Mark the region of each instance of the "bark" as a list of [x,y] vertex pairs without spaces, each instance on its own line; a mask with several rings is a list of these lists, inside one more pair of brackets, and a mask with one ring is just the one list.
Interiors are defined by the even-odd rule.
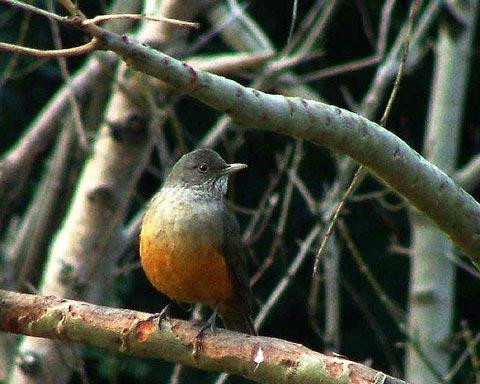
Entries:
[[216,329],[215,333],[207,332],[200,338],[196,338],[201,325],[176,319],[163,320],[159,326],[151,314],[128,310],[97,306],[83,302],[61,299],[51,296],[30,295],[0,290],[0,331],[28,334],[37,337],[46,337],[73,343],[79,343],[96,346],[131,355],[163,359],[206,370],[223,371],[245,377],[259,383],[300,383],[345,384],[349,383],[364,384],[400,384],[405,382],[365,366],[342,358],[324,355],[308,349],[301,345],[273,338],[252,336],[220,329]]

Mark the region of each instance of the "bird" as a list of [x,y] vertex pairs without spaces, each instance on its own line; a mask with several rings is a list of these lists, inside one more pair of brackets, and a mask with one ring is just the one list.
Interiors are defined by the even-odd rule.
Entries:
[[214,331],[217,312],[226,329],[252,335],[257,334],[251,318],[253,298],[249,282],[247,267],[248,248],[242,242],[239,224],[233,212],[226,206],[225,199],[230,175],[247,167],[246,164],[237,163],[229,164],[214,150],[201,148],[183,155],[172,168],[160,190],[155,194],[148,205],[142,222],[140,234],[140,256],[141,264],[147,278],[154,287],[174,301],[180,303],[203,303],[214,311],[207,323]]

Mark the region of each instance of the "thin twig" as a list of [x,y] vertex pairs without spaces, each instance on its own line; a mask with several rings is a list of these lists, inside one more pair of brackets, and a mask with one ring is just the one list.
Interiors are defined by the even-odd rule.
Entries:
[[366,37],[372,47],[375,46],[375,39],[372,26],[370,15],[369,15],[367,7],[364,0],[355,0],[355,4],[360,15],[361,21],[362,19],[363,30]]
[[[258,281],[272,264],[276,254],[283,241],[283,236],[286,225],[291,204],[291,200],[294,186],[292,180],[288,179],[286,186],[279,219],[277,224],[274,238],[268,255],[258,269],[250,281],[251,286],[255,285]],[[291,169],[296,172],[303,157],[302,148],[302,141],[298,139],[295,149]]]
[[302,179],[299,177],[298,172],[295,172],[292,168],[288,172],[288,176],[297,190],[303,198],[310,212],[310,213],[314,214],[318,213],[318,206],[317,202]]
[[[412,36],[412,31],[415,18],[419,8],[419,0],[416,0],[412,5],[407,23],[407,29],[404,41],[404,48],[399,67],[392,91],[383,115],[380,121],[380,126],[385,126],[387,120],[396,97],[404,71],[405,64],[408,54],[409,46]],[[319,262],[325,248],[325,246],[333,231],[333,229],[341,211],[346,201],[369,172],[367,170],[362,164],[357,170],[350,185],[339,203],[337,207],[322,241],[315,260],[313,273],[317,273]]]
[[[73,90],[71,76],[67,66],[66,57],[56,57],[63,77],[68,88],[69,97],[75,129],[77,133],[80,145],[83,150],[88,150],[88,142],[87,137],[80,113],[80,109],[78,101]],[[57,50],[62,49],[62,43],[60,34],[60,30],[56,21],[52,20],[49,20],[52,31],[54,43]],[[50,12],[54,11],[53,0],[48,0],[47,3]]]
[[316,21],[306,35],[305,41],[300,45],[296,51],[297,54],[304,55],[311,51],[315,44],[321,38],[322,34],[325,34],[328,23],[333,20],[333,15],[341,1],[337,0],[331,0],[325,3],[322,12],[320,12]]
[[[31,12],[26,12],[23,17],[17,39],[15,45],[23,45],[30,23],[31,17]],[[19,53],[14,53],[16,54],[12,55],[5,67],[5,68],[0,78],[0,88],[9,78],[15,67],[19,57]]]
[[408,55],[410,44],[412,37],[412,33],[414,21],[418,12],[419,8],[420,0],[415,0],[411,8],[409,17],[407,25],[407,29],[404,42],[404,47],[399,66],[397,75],[386,107],[383,115],[379,123],[383,127],[385,127],[394,102],[397,94],[399,90],[401,81],[402,80],[406,62]]
[[396,0],[387,0],[383,5],[381,14],[382,14],[380,22],[379,29],[377,44],[377,54],[383,56],[385,49],[387,40],[388,32],[390,25],[393,8],[395,4]]
[[339,203],[330,221],[326,231],[324,235],[315,259],[313,271],[314,274],[318,273],[318,268],[320,260],[325,248],[328,241],[332,233],[341,212],[346,202],[359,184],[367,174],[366,168],[360,166],[357,170],[350,184]]
[[296,22],[297,18],[298,4],[298,0],[294,0],[293,2],[292,15],[290,27],[288,36],[287,41],[287,45],[289,45],[292,38],[295,27]]
[[372,288],[375,292],[396,323],[399,329],[404,330],[405,312],[391,299],[389,297],[373,274],[368,266],[363,259],[360,252],[354,242],[345,224],[342,220],[337,221],[340,234],[345,241],[350,252],[358,266],[359,270],[362,272]]
[[364,69],[377,64],[382,60],[382,57],[375,53],[374,55],[364,58],[359,59],[346,63],[341,64],[331,67],[319,70],[299,77],[300,81],[307,81],[307,82],[326,78],[340,75],[346,73],[351,73],[358,70]]
[[0,50],[10,51],[18,54],[27,55],[42,58],[50,58],[69,57],[83,55],[90,53],[98,49],[99,44],[96,38],[94,38],[87,43],[76,47],[62,49],[48,50],[38,49],[20,46],[19,45],[0,42]]
[[371,309],[370,303],[365,301],[356,291],[354,286],[349,281],[346,276],[342,276],[341,283],[351,298],[357,305],[360,311],[363,315],[368,325],[369,325],[383,349],[386,360],[388,360],[392,371],[397,375],[402,375],[396,359],[395,352],[392,348],[384,331],[383,332],[382,323],[375,316]]
[[301,40],[305,35],[305,33],[310,32],[312,24],[314,23],[325,2],[322,0],[317,0],[311,7],[308,13],[298,27],[297,31],[288,42],[287,46],[283,50],[281,56],[285,56],[291,52],[294,47],[298,45]]
[[450,252],[447,252],[445,255],[448,259],[461,269],[472,276],[477,279],[480,279],[480,272],[474,267],[469,263],[464,261],[458,256],[457,255]]
[[[444,377],[446,381],[450,382],[456,375],[460,370],[469,357],[472,359],[479,360],[476,356],[476,347],[480,340],[480,333],[479,331],[473,339],[472,335],[470,330],[466,328],[467,326],[466,322],[462,322],[461,325],[463,329],[461,334],[463,335],[467,345],[464,351],[453,365],[448,373]],[[474,382],[478,383],[478,373],[479,372],[474,372],[476,375],[477,380]],[[478,365],[477,367],[477,371],[478,371]]]
[[170,377],[169,384],[179,384],[180,382],[180,376],[183,370],[183,365],[182,365],[178,363],[176,364],[175,364]]
[[[273,192],[278,185],[284,173],[287,168],[288,162],[292,152],[292,147],[289,143],[282,154],[278,156],[277,171],[272,175],[268,186],[262,196],[255,214],[250,221],[242,237],[244,242],[251,244],[258,236],[258,230],[256,235],[254,232],[264,212],[265,208],[271,201],[270,199]],[[260,229],[264,227],[264,225],[260,225]]]
[[26,11],[34,13],[45,17],[54,20],[61,22],[65,22],[68,18],[63,16],[58,15],[54,13],[50,12],[29,4],[15,0],[0,0],[0,2],[2,2],[10,5],[16,8],[22,9]]
[[281,279],[268,298],[257,315],[254,322],[255,327],[258,331],[274,305],[276,304],[288,286],[291,281],[295,276],[306,257],[308,255],[313,243],[320,233],[321,231],[321,226],[317,223],[311,230],[304,240],[302,241],[298,252],[285,274]]
[[184,27],[199,29],[201,24],[194,22],[190,22],[174,19],[163,17],[158,17],[150,16],[143,14],[110,14],[108,15],[99,15],[89,19],[84,20],[82,25],[94,24],[98,24],[106,21],[123,19],[130,20],[145,20],[159,22],[163,22],[169,24],[173,26]]

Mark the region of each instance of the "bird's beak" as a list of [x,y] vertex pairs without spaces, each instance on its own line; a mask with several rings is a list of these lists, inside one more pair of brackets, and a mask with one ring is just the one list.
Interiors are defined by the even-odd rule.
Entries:
[[228,164],[226,168],[223,169],[222,173],[225,175],[231,174],[241,170],[247,168],[247,166],[246,164],[238,163],[231,163],[233,164]]

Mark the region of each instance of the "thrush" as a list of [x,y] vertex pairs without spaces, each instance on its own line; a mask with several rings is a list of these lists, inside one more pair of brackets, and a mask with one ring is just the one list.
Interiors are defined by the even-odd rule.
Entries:
[[252,307],[252,297],[246,265],[247,247],[242,243],[239,225],[234,215],[225,203],[229,175],[247,167],[244,163],[227,164],[219,154],[209,149],[198,149],[181,157],[172,169],[160,191],[154,196],[149,204],[143,219],[140,237],[140,252],[141,264],[148,279],[154,287],[175,301],[183,303],[201,303],[210,307],[215,311],[211,321],[215,322],[215,313],[219,314],[225,327],[231,330],[251,334],[257,334],[251,319]]

